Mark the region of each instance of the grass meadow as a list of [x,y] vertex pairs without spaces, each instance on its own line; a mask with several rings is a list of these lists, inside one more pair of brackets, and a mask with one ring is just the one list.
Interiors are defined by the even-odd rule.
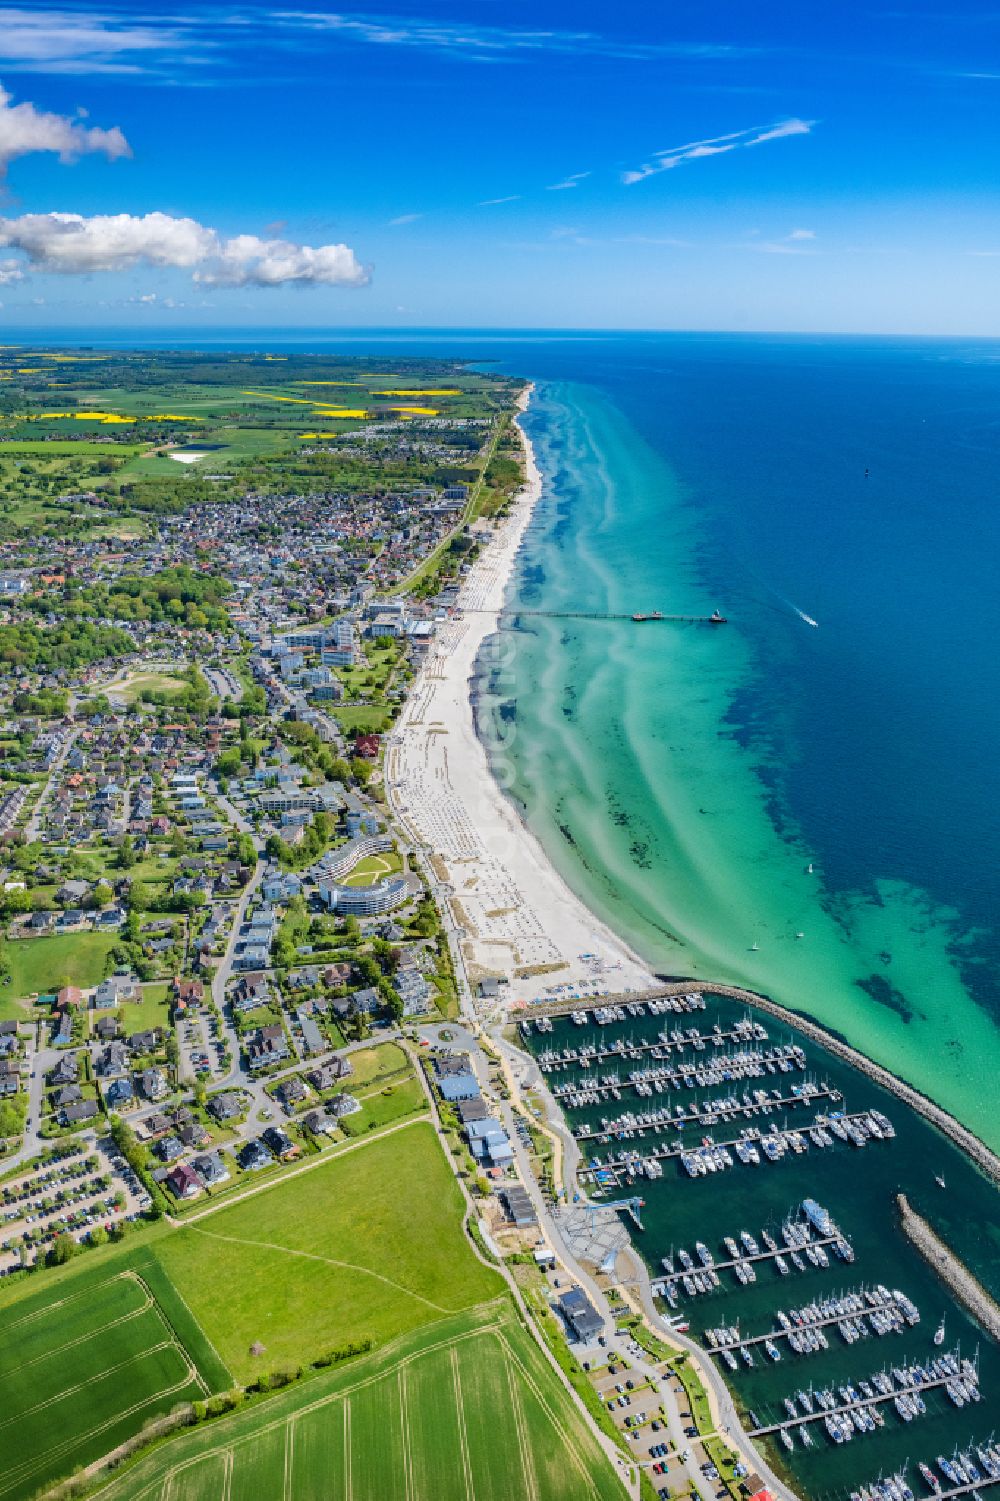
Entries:
[[[496,1296],[503,1286],[498,1276],[476,1258],[461,1228],[463,1208],[461,1194],[429,1123],[419,1122],[329,1159],[201,1219],[195,1219],[157,1243],[157,1256],[169,1275],[181,1286],[190,1309],[235,1377],[245,1383],[264,1371],[297,1365],[353,1340],[371,1337],[376,1344]],[[265,1353],[250,1355],[259,1343]]]
[[118,935],[88,932],[9,941],[5,950],[5,965],[11,976],[10,983],[0,987],[0,1019],[25,1015],[25,1007],[16,1003],[25,997],[35,994],[54,992],[67,984],[87,988],[99,983],[105,976],[107,955],[119,940]]

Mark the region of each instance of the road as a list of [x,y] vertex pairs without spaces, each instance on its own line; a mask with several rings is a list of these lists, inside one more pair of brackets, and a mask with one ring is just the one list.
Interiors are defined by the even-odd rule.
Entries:
[[79,734],[79,728],[69,732],[50,770],[46,781],[33,810],[25,826],[25,840],[29,843],[38,838],[41,827],[41,816],[50,798],[58,776],[73,745]]
[[259,857],[254,871],[237,903],[225,953],[213,977],[212,984],[212,997],[222,1016],[224,1036],[234,1062],[230,1072],[218,1083],[220,1087],[250,1088],[250,1078],[243,1064],[239,1038],[226,1005],[225,990],[233,972],[235,951],[247,909],[262,881],[267,863]]

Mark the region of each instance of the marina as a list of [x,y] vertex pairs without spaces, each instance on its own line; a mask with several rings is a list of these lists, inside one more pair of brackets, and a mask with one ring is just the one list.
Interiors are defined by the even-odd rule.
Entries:
[[[917,1462],[917,1469],[927,1492],[942,1501],[949,1501],[953,1497],[977,1493],[1000,1483],[1000,1445],[994,1443],[992,1434],[985,1443],[975,1444],[962,1451],[955,1449],[950,1458],[938,1454],[933,1464],[922,1460]],[[908,1466],[886,1480],[881,1477],[850,1492],[849,1501],[913,1501],[914,1493],[907,1478]]]
[[[788,1415],[784,1420],[762,1424],[751,1430],[751,1437],[779,1435],[813,1424],[821,1425],[834,1443],[849,1442],[853,1436],[876,1432],[884,1420],[883,1408],[892,1406],[906,1423],[927,1410],[923,1394],[942,1388],[948,1391],[957,1408],[967,1401],[980,1401],[976,1366],[956,1352],[933,1358],[929,1365],[896,1366],[889,1372],[883,1370],[864,1380],[838,1387],[836,1396],[831,1388],[799,1393],[784,1399]],[[919,1407],[906,1406],[906,1398],[920,1397]]]
[[[588,1171],[581,1172],[581,1181],[594,1181],[598,1192],[635,1182],[638,1177],[654,1178],[660,1176],[656,1169],[669,1160],[676,1160],[690,1179],[732,1168],[737,1160],[744,1165],[760,1166],[762,1162],[779,1163],[787,1154],[800,1155],[807,1153],[816,1132],[821,1147],[831,1147],[842,1128],[844,1141],[850,1140],[854,1146],[863,1146],[870,1136],[860,1131],[867,1118],[864,1111],[835,1117],[820,1115],[802,1129],[784,1126],[762,1131],[758,1128],[746,1128],[736,1137],[720,1141],[708,1134],[699,1145],[654,1146],[644,1150],[620,1151],[590,1158]],[[626,1132],[624,1139],[633,1139],[634,1129],[631,1136]]]
[[[797,1353],[813,1353],[808,1344],[803,1344],[803,1336],[836,1325],[847,1343],[875,1334],[899,1333],[919,1321],[919,1314],[912,1302],[901,1293],[880,1287],[835,1295],[787,1313],[779,1309],[775,1326],[763,1334],[743,1337],[737,1327],[728,1330],[724,1327],[705,1330],[703,1338],[712,1353],[785,1341]],[[816,1344],[816,1350],[829,1348],[825,1340]]]
[[[576,999],[563,1013],[522,1019],[521,1036],[538,1061],[547,1054],[545,1083],[582,1153],[574,1178],[584,1202],[609,1206],[627,1195],[642,1195],[641,1228],[619,1212],[645,1265],[667,1337],[679,1324],[722,1372],[748,1432],[799,1494],[845,1500],[862,1484],[869,1492],[855,1501],[908,1501],[905,1493],[878,1493],[869,1475],[905,1476],[917,1430],[930,1449],[950,1456],[957,1441],[986,1443],[1000,1380],[998,1353],[901,1230],[895,1198],[900,1186],[953,1247],[966,1246],[983,1188],[977,1169],[922,1119],[903,1109],[866,1076],[764,1013],[749,1016],[743,999],[700,990],[705,1011],[664,1022],[660,1006],[676,997],[642,996],[596,1022],[594,1005]],[[776,1076],[713,1087],[684,1080],[747,1054],[769,1060]],[[973,1355],[981,1401],[949,1396],[953,1375],[933,1362],[958,1357],[958,1349]],[[807,1371],[815,1412],[787,1411],[790,1372]],[[593,1103],[616,1100],[615,1089],[631,1109],[619,1108],[612,1136]],[[872,1370],[884,1359],[885,1392],[871,1375],[858,1378],[859,1358],[868,1353]],[[735,1172],[735,1167],[779,1166],[780,1172]],[[833,1407],[814,1405],[819,1392],[830,1392]],[[857,1393],[860,1429],[854,1425],[852,1389]],[[823,1420],[828,1414],[842,1436],[838,1442]],[[944,1319],[948,1342],[934,1343]],[[814,1085],[830,1092],[811,1104]],[[900,1383],[892,1370],[916,1374]],[[669,1041],[676,1053],[656,1057]],[[988,1281],[985,1262],[972,1269]],[[684,1035],[681,1052],[670,1027]]]

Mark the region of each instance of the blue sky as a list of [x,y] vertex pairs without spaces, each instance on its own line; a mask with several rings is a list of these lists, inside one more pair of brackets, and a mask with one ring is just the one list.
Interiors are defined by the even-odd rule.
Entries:
[[4,326],[443,326],[763,329],[1000,334],[1000,10],[883,1],[817,6],[530,0],[399,0],[388,10],[302,5],[138,9],[0,5],[0,317]]

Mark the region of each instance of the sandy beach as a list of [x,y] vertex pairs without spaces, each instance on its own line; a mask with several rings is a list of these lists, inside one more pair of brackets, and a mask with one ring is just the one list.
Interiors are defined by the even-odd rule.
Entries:
[[[451,920],[472,995],[484,977],[504,978],[500,1000],[514,1006],[560,994],[592,995],[648,986],[653,978],[644,963],[569,890],[500,786],[476,729],[472,693],[476,663],[485,642],[490,642],[502,667],[505,652],[516,649],[516,633],[497,632],[498,619],[517,554],[543,485],[530,443],[518,422],[525,448],[527,480],[506,518],[485,544],[462,587],[455,617],[441,627],[391,737],[386,760],[386,789],[395,813],[422,852]],[[492,760],[502,773],[502,749]],[[522,411],[530,398],[530,387],[521,398]]]

